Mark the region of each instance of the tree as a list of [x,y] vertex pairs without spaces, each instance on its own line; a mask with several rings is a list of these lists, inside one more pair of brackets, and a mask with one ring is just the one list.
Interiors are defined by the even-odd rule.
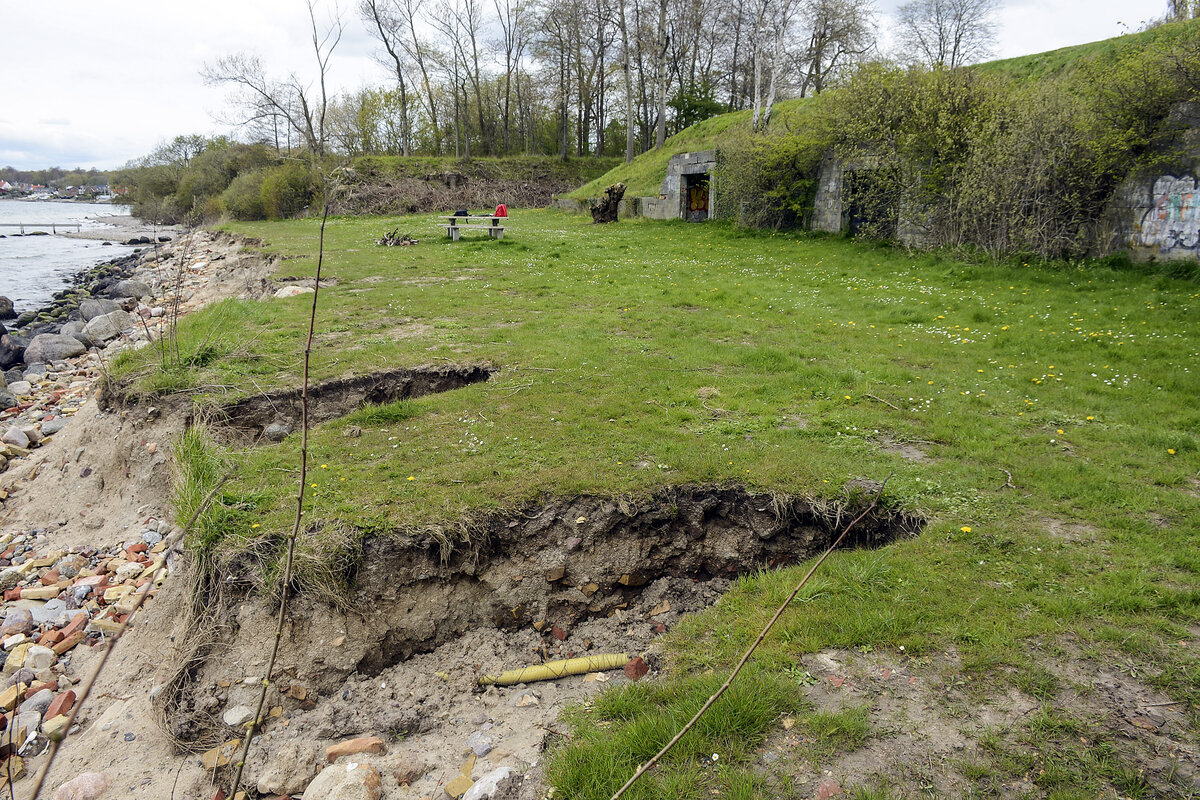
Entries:
[[282,119],[286,121],[289,129],[297,132],[310,152],[319,157],[323,155],[327,142],[326,121],[329,103],[326,83],[329,61],[341,38],[343,26],[336,10],[329,24],[323,29],[317,24],[314,5],[315,0],[306,0],[311,28],[311,41],[318,68],[317,87],[315,91],[294,72],[281,82],[270,78],[260,57],[243,52],[221,57],[211,64],[205,64],[201,74],[208,85],[233,85],[236,93],[234,102],[243,112],[242,125],[260,121]]
[[855,0],[805,0],[799,11],[800,22],[809,30],[809,44],[797,54],[797,71],[802,77],[800,81],[800,95],[817,94],[824,90],[830,78],[874,49],[875,9],[872,3]]
[[932,67],[943,66],[951,69],[977,61],[991,54],[995,41],[995,15],[1001,0],[910,0],[899,7],[897,14],[897,33],[900,53],[910,61],[923,63]]
[[386,52],[394,69],[400,94],[401,155],[406,156],[410,155],[409,142],[409,132],[407,82],[405,78],[404,47],[402,43],[402,23],[393,3],[382,0],[363,0],[360,4],[360,13],[370,29],[378,37]]

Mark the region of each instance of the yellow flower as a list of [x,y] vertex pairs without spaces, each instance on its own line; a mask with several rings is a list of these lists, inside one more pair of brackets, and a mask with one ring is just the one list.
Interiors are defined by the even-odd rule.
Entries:
[[847,395],[843,398],[848,400],[852,399],[850,395]]
[[1087,416],[1086,419],[1088,421],[1092,421],[1094,420],[1094,416]]
[[1177,452],[1172,448],[1168,448],[1167,452],[1169,453],[1167,454],[1173,455]]
[[1061,429],[1057,429],[1057,434],[1059,435],[1061,435],[1065,432]]
[[973,529],[969,526],[963,526],[959,529],[963,532],[970,533]]
[[408,481],[412,481],[415,480],[415,477],[410,475],[407,479]]
[[260,526],[260,524],[256,523],[251,526],[253,528],[259,528]]

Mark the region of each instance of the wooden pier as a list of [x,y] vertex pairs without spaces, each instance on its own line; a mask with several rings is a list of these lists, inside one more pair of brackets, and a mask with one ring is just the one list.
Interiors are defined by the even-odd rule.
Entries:
[[0,223],[0,228],[20,228],[20,235],[25,235],[27,229],[44,231],[48,228],[52,234],[57,234],[57,228],[60,227],[74,229],[77,233],[81,228],[81,223],[69,223],[60,222],[56,223]]

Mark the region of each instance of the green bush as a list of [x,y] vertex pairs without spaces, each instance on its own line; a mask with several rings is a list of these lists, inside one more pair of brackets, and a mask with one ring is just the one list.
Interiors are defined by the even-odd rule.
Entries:
[[261,220],[267,216],[263,201],[263,187],[265,172],[260,169],[238,175],[221,195],[221,205],[223,212],[237,220]]
[[295,216],[310,204],[315,192],[316,184],[314,180],[312,167],[308,163],[292,160],[268,169],[261,177],[261,206],[266,217],[272,219],[281,219]]

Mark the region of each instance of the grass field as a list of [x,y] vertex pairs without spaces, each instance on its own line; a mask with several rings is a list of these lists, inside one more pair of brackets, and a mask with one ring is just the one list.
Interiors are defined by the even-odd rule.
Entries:
[[[754,752],[784,714],[794,714],[810,743],[798,758],[814,764],[885,733],[855,706],[828,715],[807,705],[801,657],[830,648],[882,655],[939,676],[954,675],[963,713],[1011,690],[1045,705],[1017,728],[989,734],[963,776],[980,796],[1006,781],[1031,780],[1038,797],[1149,796],[1135,756],[1113,744],[1112,757],[1095,755],[1107,728],[1064,697],[1072,682],[1054,667],[1067,650],[1089,662],[1119,664],[1187,710],[1186,741],[1196,743],[1195,707],[1200,697],[1200,550],[1197,546],[1200,443],[1200,287],[1193,283],[1094,265],[977,264],[842,239],[745,231],[728,226],[637,221],[599,228],[567,213],[517,211],[508,239],[449,242],[436,234],[434,217],[330,220],[325,271],[337,284],[321,290],[313,380],[423,363],[487,362],[502,370],[491,382],[357,413],[313,430],[308,520],[357,535],[395,535],[447,527],[474,513],[584,492],[641,497],[670,484],[737,483],[765,492],[834,498],[852,478],[886,479],[890,501],[929,516],[924,534],[877,551],[837,553],[757,657],[746,690],[729,699],[705,737],[678,754],[635,797],[786,796],[786,762],[764,771]],[[794,569],[743,578],[717,606],[680,624],[665,640],[674,676],[659,688],[636,685],[575,714],[576,737],[552,762],[550,776],[572,800],[608,797],[636,763],[672,733],[668,724],[699,704],[798,578]],[[297,383],[309,300],[225,301],[183,321],[183,347],[205,350],[190,368],[163,373],[146,350],[121,358],[114,373],[146,389],[196,389],[201,406]],[[221,455],[240,465],[221,528],[209,528],[206,546],[234,548],[290,529],[299,437],[279,445]],[[282,256],[280,275],[312,274],[317,225],[310,220],[236,225]],[[857,787],[860,798],[921,795],[905,776],[892,775]],[[398,226],[423,239],[415,248],[376,248],[373,238]],[[362,427],[361,438],[342,437],[348,423]]]

